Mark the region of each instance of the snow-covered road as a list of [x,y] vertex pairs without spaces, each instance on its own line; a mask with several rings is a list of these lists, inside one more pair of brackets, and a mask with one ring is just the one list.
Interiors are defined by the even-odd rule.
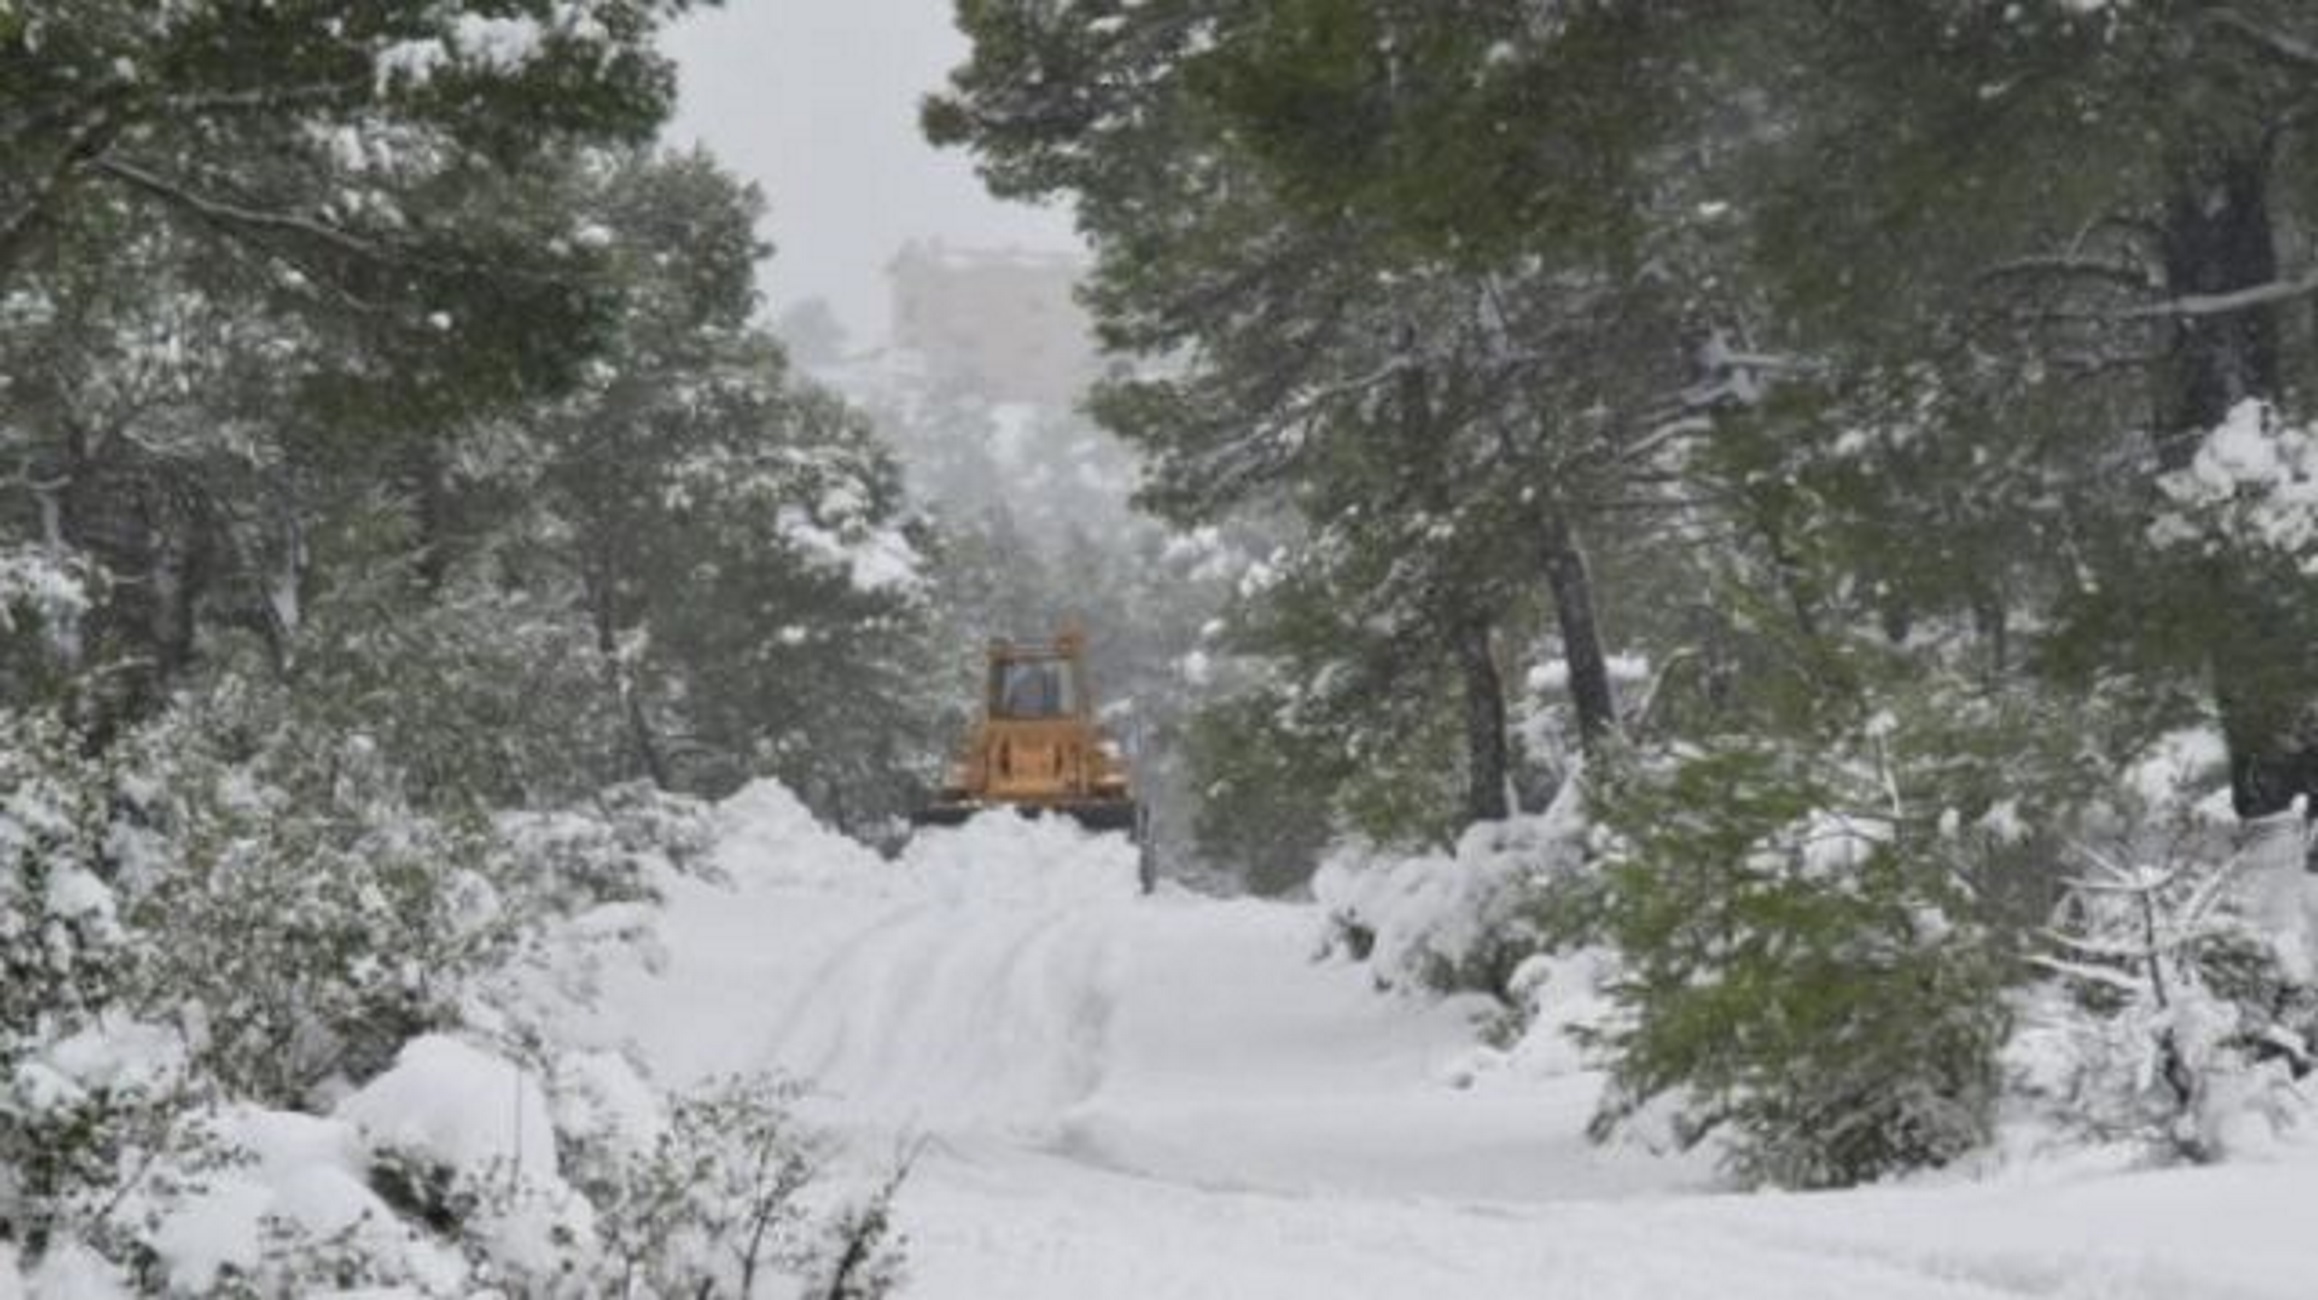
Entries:
[[819,830],[781,792],[759,788],[727,806],[721,861],[730,885],[682,884],[663,923],[664,962],[613,973],[592,1036],[628,1045],[671,1082],[773,1065],[816,1083],[807,1111],[873,1158],[914,1134],[926,1149],[901,1201],[915,1296],[945,1298],[1648,1297],[1654,1300],[1840,1297],[2272,1298],[2318,1296],[2318,1234],[2304,1226],[2318,1197],[2318,1156],[2204,1172],[2012,1174],[2000,1181],[1809,1196],[1714,1195],[1698,1162],[1587,1144],[1581,1133],[1598,1081],[1574,1068],[1453,1086],[1472,1050],[1471,1007],[1377,996],[1357,966],[1312,960],[1318,925],[1309,907],[1173,894],[1136,898],[1131,852],[1061,827],[988,820],[922,844],[895,865]]

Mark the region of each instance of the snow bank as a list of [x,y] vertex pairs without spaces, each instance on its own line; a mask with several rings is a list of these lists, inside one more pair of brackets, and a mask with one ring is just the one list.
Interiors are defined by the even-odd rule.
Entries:
[[792,792],[775,782],[759,780],[719,804],[714,815],[718,846],[712,858],[718,872],[745,890],[800,886],[900,900],[1017,905],[1125,898],[1138,893],[1136,848],[1122,835],[1093,833],[1064,817],[1024,818],[1004,809],[985,812],[959,827],[921,828],[894,862],[819,822]]
[[339,1120],[234,1105],[217,1114],[212,1123],[214,1138],[237,1158],[201,1176],[198,1193],[169,1211],[150,1239],[173,1292],[207,1293],[230,1268],[246,1278],[259,1270],[269,1250],[279,1249],[285,1232],[313,1241],[336,1240],[386,1274],[408,1278],[432,1294],[455,1292],[468,1270],[454,1249],[410,1232],[368,1184],[363,1143],[354,1127]]
[[480,1204],[467,1229],[488,1246],[492,1259],[551,1276],[569,1254],[568,1243],[593,1238],[593,1207],[560,1177],[552,1118],[545,1091],[535,1076],[503,1057],[438,1033],[417,1038],[404,1047],[394,1067],[343,1101],[336,1113],[359,1131],[371,1166],[412,1168],[423,1187],[435,1169],[447,1173],[452,1194],[474,1196]]
[[373,1149],[390,1149],[423,1158],[453,1170],[481,1172],[499,1167],[552,1174],[556,1166],[554,1140],[544,1091],[534,1077],[506,1059],[448,1036],[436,1034],[414,1039],[401,1050],[394,1067],[345,1099],[335,1112],[360,1130]]
[[550,1100],[558,1133],[586,1136],[614,1155],[639,1155],[649,1151],[668,1123],[663,1096],[627,1057],[617,1052],[597,1050],[569,1053],[559,1060],[550,1082]]
[[1130,899],[1138,894],[1137,849],[1123,834],[1089,832],[1066,818],[1026,818],[1001,810],[982,813],[960,827],[931,829],[920,833],[906,848],[899,862],[907,886],[949,903],[1004,904],[1053,904]]
[[755,781],[716,806],[713,816],[716,844],[711,861],[719,873],[742,887],[759,887],[775,884],[809,884],[833,887],[872,886],[883,863],[871,849],[823,825],[795,794],[776,781]]
[[[128,1300],[136,1294],[125,1282],[116,1268],[93,1250],[76,1240],[67,1240],[53,1246],[23,1278],[23,1294],[31,1300]],[[6,1294],[7,1283],[0,1281],[0,1294]]]
[[863,861],[822,838],[791,841],[784,852],[823,874],[847,868],[857,873],[843,884],[877,909],[872,916],[825,908],[826,932],[801,918],[783,936],[817,962],[803,991],[784,1006],[768,1054],[787,1071],[807,1080],[852,1121],[871,1115],[906,1126],[1044,1128],[1097,1083],[1104,1026],[1114,997],[1104,912],[1137,903],[1136,849],[1121,835],[1095,835],[1064,819],[1027,819],[999,810],[957,827],[922,830],[894,863]]

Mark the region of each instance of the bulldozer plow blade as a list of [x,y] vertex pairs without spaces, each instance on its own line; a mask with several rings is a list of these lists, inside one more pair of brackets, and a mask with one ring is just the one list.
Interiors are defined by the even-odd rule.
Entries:
[[910,821],[913,826],[953,826],[962,824],[976,814],[985,810],[986,806],[965,804],[938,804],[914,810],[910,815]]
[[938,803],[921,808],[911,814],[911,823],[917,826],[953,826],[962,824],[977,814],[995,809],[1008,808],[1027,819],[1051,815],[1067,817],[1089,830],[1098,832],[1121,831],[1140,841],[1145,824],[1139,806],[1132,802],[1091,802],[1053,804],[1009,803]]
[[1090,803],[1063,806],[1057,810],[1092,831],[1123,831],[1140,840],[1143,821],[1138,806],[1132,803]]

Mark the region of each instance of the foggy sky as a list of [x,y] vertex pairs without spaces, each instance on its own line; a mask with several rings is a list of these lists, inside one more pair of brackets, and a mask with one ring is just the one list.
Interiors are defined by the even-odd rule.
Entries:
[[985,194],[964,155],[933,150],[916,131],[917,103],[965,53],[965,40],[951,25],[951,0],[727,0],[726,8],[697,13],[670,32],[665,47],[679,62],[681,103],[668,138],[679,145],[702,140],[731,168],[764,188],[771,208],[767,231],[777,248],[765,282],[775,315],[803,297],[824,296],[837,310],[858,348],[884,340],[887,312],[884,267],[905,239],[939,237],[954,245],[1053,249],[1074,247],[1067,215],[998,202]]

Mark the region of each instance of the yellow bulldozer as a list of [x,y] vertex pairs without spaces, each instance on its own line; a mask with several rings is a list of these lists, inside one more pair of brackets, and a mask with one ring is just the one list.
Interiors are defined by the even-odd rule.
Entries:
[[988,648],[983,713],[961,755],[951,764],[936,798],[913,816],[916,825],[956,825],[989,808],[1011,808],[1025,816],[1062,814],[1093,830],[1124,832],[1140,847],[1142,888],[1151,889],[1154,869],[1148,814],[1135,793],[1127,763],[1116,742],[1102,731],[1085,662],[1085,637],[1077,628],[1067,628],[1046,644],[994,640]]

